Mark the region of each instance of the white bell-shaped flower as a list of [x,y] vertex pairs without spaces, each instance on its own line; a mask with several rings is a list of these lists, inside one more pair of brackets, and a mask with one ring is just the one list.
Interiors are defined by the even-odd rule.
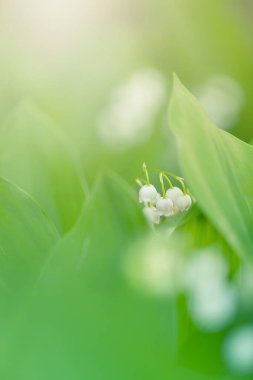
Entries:
[[158,192],[156,198],[154,202],[154,206],[156,206],[156,202],[157,203],[160,198],[161,200],[161,194],[159,193]]
[[139,193],[139,202],[144,204],[151,203],[151,204],[155,203],[158,195],[156,188],[153,185],[149,184],[150,185],[145,185],[140,188]]
[[173,187],[173,188],[168,189],[166,193],[166,197],[170,199],[174,204],[178,198],[183,195],[183,193],[181,189],[177,187]]
[[159,224],[160,220],[160,216],[156,208],[152,206],[150,207],[145,206],[143,210],[144,215],[149,223],[152,224]]
[[168,198],[164,198],[160,197],[157,202],[156,204],[156,208],[160,216],[164,216],[167,217],[173,214],[173,202]]
[[185,195],[181,195],[183,196],[178,197],[175,203],[179,210],[182,212],[186,211],[191,207],[192,203],[191,197],[187,194]]

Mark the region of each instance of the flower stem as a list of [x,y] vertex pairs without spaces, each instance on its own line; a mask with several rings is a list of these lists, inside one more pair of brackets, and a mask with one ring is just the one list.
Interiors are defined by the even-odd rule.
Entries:
[[184,178],[178,176],[173,173],[166,171],[164,171],[162,172],[178,180],[184,180]]
[[162,195],[164,199],[166,198],[166,194],[165,189],[163,178],[163,173],[160,173],[160,177],[159,175],[160,179],[160,180],[162,191]]
[[142,181],[138,178],[135,179],[137,180],[135,180],[137,184],[141,187],[143,186],[143,185]]
[[170,188],[173,188],[173,184],[172,183],[166,174],[162,173],[163,177],[167,180],[168,183]]
[[148,172],[147,167],[145,161],[143,164],[143,167],[142,167],[147,180],[147,185],[150,185],[150,181]]
[[174,178],[178,181],[179,181],[182,187],[183,194],[186,195],[186,187],[184,182],[184,178],[178,176],[172,173],[166,171],[162,172],[165,173]]
[[186,187],[184,182],[180,177],[176,179],[181,183],[183,194],[186,195]]

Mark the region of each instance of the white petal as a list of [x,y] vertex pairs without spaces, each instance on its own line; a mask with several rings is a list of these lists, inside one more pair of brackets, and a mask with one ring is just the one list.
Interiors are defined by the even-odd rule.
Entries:
[[156,188],[152,185],[143,185],[139,191],[139,199],[140,203],[146,203],[150,202],[152,203],[156,201],[157,195],[158,194]]
[[147,220],[150,224],[159,224],[160,220],[160,216],[156,208],[154,207],[144,207],[143,212]]
[[165,196],[174,202],[176,202],[176,201],[179,197],[183,195],[183,193],[181,189],[177,187],[173,187],[173,188],[167,190],[166,194],[167,195]]
[[157,202],[156,205],[157,210],[161,217],[162,216],[168,216],[172,215],[173,211],[173,202],[169,199],[165,198],[165,199],[161,197]]
[[185,195],[183,195],[177,198],[176,202],[176,206],[178,207],[180,211],[187,211],[191,206],[192,202],[191,197],[187,194]]

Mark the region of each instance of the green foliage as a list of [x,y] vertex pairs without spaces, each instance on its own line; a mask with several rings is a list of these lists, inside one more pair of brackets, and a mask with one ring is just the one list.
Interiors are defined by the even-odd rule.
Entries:
[[[19,380],[70,379],[77,380],[84,378],[95,380],[106,379],[167,379],[169,374],[174,378],[205,379],[204,375],[197,375],[180,368],[176,362],[177,354],[185,365],[216,376],[224,368],[218,350],[224,333],[212,336],[205,348],[205,359],[214,346],[217,353],[214,358],[216,371],[211,371],[207,361],[203,360],[203,366],[198,365],[199,344],[203,344],[208,335],[196,331],[192,334],[187,325],[192,327],[186,308],[176,304],[174,296],[162,297],[152,294],[143,294],[132,288],[124,270],[126,256],[137,243],[150,237],[151,232],[145,221],[135,193],[118,175],[111,173],[104,174],[97,180],[91,195],[85,201],[78,165],[64,137],[42,114],[29,105],[24,105],[16,111],[1,130],[6,145],[0,142],[0,172],[31,193],[47,212],[49,217],[32,198],[14,185],[3,179],[0,183],[0,268],[2,295],[1,304],[5,310],[1,317],[0,336],[0,376]],[[251,200],[249,182],[245,169],[247,156],[251,154],[249,147],[213,126],[191,95],[177,82],[174,89],[170,111],[171,126],[180,139],[182,150],[180,154],[187,181],[197,200],[197,204],[209,217],[224,237],[238,253],[248,256],[251,248],[251,214],[248,205]],[[166,234],[181,242],[182,247],[193,249],[198,245],[198,241],[187,236],[199,224],[200,210],[195,206],[186,218],[175,219],[172,223],[164,223],[156,233],[158,238]],[[240,168],[234,168],[233,154],[240,155],[242,161]],[[212,236],[212,242],[219,239],[215,230]],[[241,218],[241,224],[236,223],[233,218]],[[59,237],[55,224],[60,231],[64,236]],[[243,188],[249,190],[243,198]],[[240,203],[234,203],[236,198],[240,198]]]
[[179,155],[182,166],[183,172],[199,205],[217,228],[238,254],[247,259],[252,259],[251,255],[253,251],[253,186],[251,176],[253,169],[253,148],[230,134],[215,127],[196,100],[183,86],[175,76],[169,115],[170,125],[179,140]]
[[[246,324],[252,325],[253,276],[252,271],[253,233],[253,148],[232,136],[252,142],[253,111],[252,70],[253,2],[236,0],[232,1],[161,0],[121,4],[111,0],[104,2],[28,2],[16,2],[2,2],[0,18],[0,84],[0,380],[232,380],[252,379],[252,374],[245,376],[231,369],[222,356],[223,344],[230,332]],[[234,318],[218,331],[208,331],[191,314],[192,295],[184,282],[192,258],[212,246],[229,266],[223,280],[234,288],[239,300]],[[180,162],[187,185],[197,201],[189,212],[163,221],[152,229],[143,218],[137,192],[131,189],[144,160],[150,167],[155,186],[161,191],[157,175],[152,173],[152,167],[180,173]],[[132,123],[133,117],[153,94],[136,87],[137,92],[130,90],[130,78],[151,67],[163,77],[167,99],[171,88],[171,71],[176,70],[189,89],[198,96],[214,119],[216,111],[233,116],[227,124],[231,135],[215,127],[198,103],[179,81],[175,80],[170,109],[170,124],[175,136],[167,126],[165,101],[152,121],[144,111],[139,117],[153,125],[148,134],[138,141],[138,129]],[[119,128],[127,139],[133,133],[132,145],[105,144],[98,127],[107,106],[115,117],[115,130]],[[164,294],[152,292],[152,285],[166,274],[166,259],[159,262],[160,247],[165,256],[178,264],[170,278],[174,289]],[[199,288],[210,305],[213,300],[204,292],[219,286],[215,277],[213,285],[203,280]],[[213,84],[213,76],[229,82],[225,98]],[[150,242],[152,257],[148,283],[143,262]],[[11,112],[15,104],[28,96],[33,102],[23,102]],[[122,104],[125,84],[130,101]],[[240,92],[239,98],[233,95],[233,86]],[[176,137],[179,143],[179,160],[176,154]],[[93,192],[88,193],[83,174]],[[131,256],[129,272],[124,266]],[[244,360],[251,355],[245,348]],[[124,116],[131,128],[125,128]],[[108,174],[107,168],[120,174]]]
[[[126,256],[153,234],[145,221],[135,192],[118,175],[111,173],[104,174],[98,179],[90,196],[84,196],[83,183],[78,162],[61,132],[44,116],[30,105],[25,104],[18,108],[0,132],[3,137],[0,143],[0,172],[32,195],[32,197],[5,179],[0,180],[0,283],[2,292],[1,303],[3,310],[0,329],[0,375],[4,378],[23,380],[66,379],[120,379],[124,380],[181,378],[205,380],[205,376],[180,368],[176,361],[178,356],[186,367],[192,367],[201,372],[217,376],[225,369],[218,350],[226,332],[212,336],[205,345],[203,365],[198,364],[199,347],[207,340],[207,334],[200,332],[192,325],[185,305],[178,303],[173,295],[168,297],[142,293],[132,287],[124,269]],[[188,215],[163,224],[155,233],[157,238],[167,235],[169,248],[173,249],[172,235],[186,249],[194,250],[200,244],[208,245],[208,234],[201,238],[201,244],[196,237],[202,225],[200,208],[208,215],[214,225],[237,253],[249,258],[252,246],[252,214],[250,210],[252,190],[248,174],[252,166],[251,158],[252,148],[213,126],[193,97],[176,81],[170,107],[170,123],[181,143],[180,156],[187,182],[198,202]],[[215,372],[208,366],[208,354],[215,348]],[[221,240],[216,231],[212,230],[212,244]],[[206,232],[210,228],[205,220]]]
[[[122,262],[129,245],[128,236],[132,235],[132,240],[142,238],[148,231],[139,207],[130,189],[114,175],[109,175],[99,181],[89,202],[83,211],[79,221],[71,232],[57,244],[45,266],[37,284],[34,295],[28,306],[13,322],[20,327],[14,330],[11,324],[9,334],[9,350],[2,367],[2,372],[12,374],[13,378],[19,374],[19,379],[35,379],[54,379],[56,375],[63,379],[77,379],[81,378],[94,379],[135,379],[139,378],[152,379],[159,373],[159,379],[166,379],[174,356],[175,345],[176,322],[173,308],[170,308],[167,300],[140,296],[130,289],[122,273]],[[15,367],[8,367],[11,356],[15,361]]]
[[43,264],[47,258],[49,251],[59,238],[55,227],[42,210],[34,201],[31,197],[12,184],[1,178],[0,181],[0,290],[1,319],[9,315],[10,310],[17,301],[22,304],[22,297],[31,290],[37,278]]
[[78,216],[84,200],[84,190],[79,168],[70,144],[66,140],[60,129],[46,116],[29,103],[25,102],[18,106],[9,117],[5,124],[0,130],[0,175],[8,178],[30,194],[38,201],[55,223],[60,232],[66,232],[75,222]]

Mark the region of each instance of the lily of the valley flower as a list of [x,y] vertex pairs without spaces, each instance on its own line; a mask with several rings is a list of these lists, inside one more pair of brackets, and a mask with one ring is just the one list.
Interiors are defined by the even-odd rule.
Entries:
[[176,202],[176,201],[179,197],[183,195],[183,194],[182,190],[178,187],[173,187],[169,189],[168,189],[166,193],[166,197],[170,199],[172,202]]
[[142,203],[146,204],[150,203],[152,204],[156,201],[158,194],[156,189],[153,185],[149,184],[150,185],[145,185],[140,188],[139,193],[139,202]]
[[[151,224],[159,224],[161,217],[170,217],[174,215],[188,211],[192,204],[192,200],[189,194],[187,194],[187,190],[183,178],[177,176],[172,173],[166,172],[161,172],[159,177],[162,191],[162,195],[158,193],[154,185],[153,186],[150,182],[148,171],[145,163],[143,165],[143,170],[145,174],[145,185],[139,180],[136,182],[140,185],[139,196],[139,201],[145,205],[143,212],[147,220]],[[182,189],[178,187],[173,185],[169,177],[171,177],[180,182]],[[164,183],[165,178],[170,188],[166,191]]]
[[160,220],[160,216],[157,210],[154,206],[145,206],[143,210],[143,212],[147,220],[150,224],[159,224]]
[[161,197],[157,202],[156,204],[156,208],[160,216],[164,216],[167,217],[172,215],[173,213],[173,203],[170,199],[166,198],[165,199]]
[[176,205],[179,209],[182,212],[186,211],[191,207],[192,203],[191,197],[187,194],[179,196],[176,200]]

